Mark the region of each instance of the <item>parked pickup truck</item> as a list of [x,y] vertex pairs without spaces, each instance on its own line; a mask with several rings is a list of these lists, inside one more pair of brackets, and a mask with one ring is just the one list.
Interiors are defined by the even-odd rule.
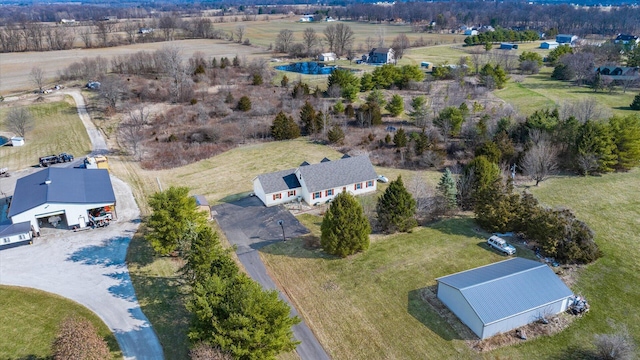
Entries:
[[73,155],[66,153],[62,153],[59,155],[52,155],[41,157],[39,159],[39,165],[42,167],[47,167],[51,165],[59,163],[70,162],[74,160],[74,159]]

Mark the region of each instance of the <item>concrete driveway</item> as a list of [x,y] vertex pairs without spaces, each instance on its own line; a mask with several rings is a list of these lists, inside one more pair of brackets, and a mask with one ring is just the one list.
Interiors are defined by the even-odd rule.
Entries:
[[[283,220],[285,234],[286,238],[294,238],[309,233],[289,211],[280,206],[266,208],[257,197],[247,197],[232,203],[221,204],[212,208],[216,219],[229,241],[237,247],[237,256],[251,277],[268,290],[277,290],[280,298],[290,304],[292,316],[299,316],[298,312],[286,296],[278,289],[268,273],[257,250],[275,242],[283,241],[282,232],[282,227],[278,224],[278,220]],[[293,328],[294,337],[302,343],[295,349],[302,360],[326,360],[330,358],[304,320]]]
[[76,232],[68,230],[56,230],[46,236],[34,239],[33,245],[13,248],[0,251],[0,284],[20,286],[34,288],[57,294],[75,301],[85,306],[98,315],[113,332],[119,344],[125,359],[163,359],[163,352],[157,337],[148,320],[142,312],[136,297],[125,261],[128,246],[131,238],[139,226],[139,210],[128,185],[119,179],[111,177],[117,201],[117,209],[118,219],[108,227]]

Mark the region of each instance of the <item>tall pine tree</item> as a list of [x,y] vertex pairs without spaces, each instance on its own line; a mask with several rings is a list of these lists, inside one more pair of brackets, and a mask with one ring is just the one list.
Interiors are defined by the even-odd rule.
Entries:
[[271,127],[271,133],[275,140],[285,140],[298,138],[300,135],[300,129],[291,116],[287,117],[281,110],[276,116]]
[[389,186],[384,193],[379,199],[376,208],[378,221],[383,231],[387,232],[404,231],[408,231],[418,225],[415,219],[416,207],[416,203],[412,196],[407,190],[404,185],[400,175],[396,180],[390,182]]
[[302,126],[303,133],[306,135],[310,135],[319,131],[321,129],[317,129],[317,124],[316,120],[317,116],[316,111],[311,103],[306,100],[300,111],[300,119]]
[[324,217],[321,226],[321,246],[327,253],[343,257],[368,249],[369,245],[369,235],[371,231],[370,225],[368,220],[364,214],[362,207],[353,196],[343,191],[335,197]]
[[437,186],[437,189],[445,200],[445,204],[448,210],[453,210],[457,208],[457,191],[456,182],[452,174],[448,168],[447,168],[441,178]]

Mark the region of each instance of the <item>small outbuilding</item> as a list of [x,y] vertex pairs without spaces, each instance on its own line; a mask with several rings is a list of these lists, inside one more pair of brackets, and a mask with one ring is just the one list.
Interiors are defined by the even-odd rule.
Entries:
[[330,61],[335,61],[337,58],[336,54],[331,52],[329,53],[322,53],[318,56],[318,60],[321,61],[325,62]]
[[30,222],[27,221],[14,224],[8,224],[0,225],[0,250],[17,246],[31,243],[33,235],[31,226]]
[[556,42],[560,44],[568,44],[572,45],[573,44],[577,41],[578,37],[578,36],[570,34],[558,34],[556,37]]
[[504,333],[536,321],[544,317],[552,316],[567,310],[572,292],[546,264],[522,258],[513,258],[504,261],[446,276],[436,279],[438,283],[437,296],[451,311],[481,339],[485,339],[500,333]]
[[500,45],[500,49],[505,50],[511,50],[518,49],[518,44],[508,43],[501,43]]
[[547,49],[551,50],[557,48],[559,45],[559,43],[555,41],[545,41],[541,43],[540,48],[543,49]]
[[17,146],[22,146],[26,143],[25,142],[23,137],[21,137],[15,136],[10,138],[12,146],[16,147]]

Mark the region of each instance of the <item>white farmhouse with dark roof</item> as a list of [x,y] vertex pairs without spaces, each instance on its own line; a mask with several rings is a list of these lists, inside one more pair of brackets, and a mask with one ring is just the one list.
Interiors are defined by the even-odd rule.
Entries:
[[374,48],[370,51],[367,59],[367,63],[376,64],[388,64],[395,63],[395,51],[391,48],[377,47],[379,48]]
[[17,180],[8,215],[14,225],[23,222],[28,222],[37,234],[40,230],[39,221],[44,221],[53,217],[59,217],[59,224],[66,224],[68,228],[87,226],[91,218],[97,212],[115,213],[116,200],[108,170],[102,169],[90,170],[71,168],[48,168]]
[[497,334],[506,332],[538,320],[542,317],[551,316],[567,310],[572,292],[546,264],[522,258],[515,258],[435,279],[438,283],[437,297],[466,325],[482,340]]
[[254,186],[254,194],[267,206],[272,206],[294,201],[302,200],[311,205],[316,205],[328,202],[341,192],[348,192],[354,195],[359,195],[376,191],[376,181],[377,175],[367,155],[348,157],[333,161],[326,159],[316,165],[305,162],[297,168],[259,175],[253,180]]

